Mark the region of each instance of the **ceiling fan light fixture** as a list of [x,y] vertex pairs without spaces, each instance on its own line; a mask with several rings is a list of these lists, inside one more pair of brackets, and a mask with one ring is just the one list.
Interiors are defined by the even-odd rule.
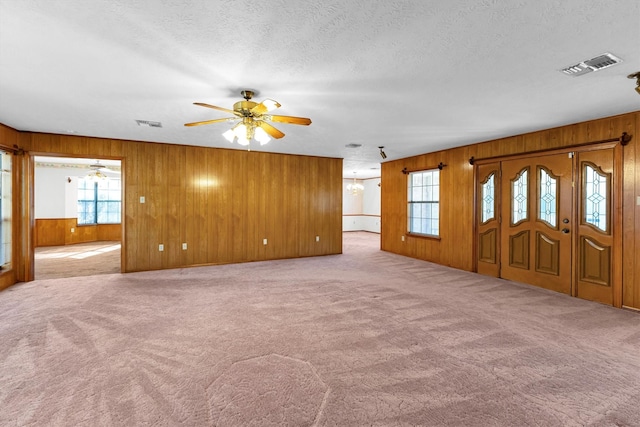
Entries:
[[266,108],[266,110],[267,112],[272,111],[280,107],[281,105],[276,101],[271,99],[267,99],[262,102],[262,103]]
[[628,74],[628,78],[631,79],[636,79],[636,87],[635,89],[638,94],[640,94],[640,71],[637,72],[629,75]]
[[233,143],[235,138],[235,135],[233,129],[228,129],[227,131],[222,134],[222,135],[228,142]]
[[261,144],[259,145],[264,145],[268,143],[271,139],[269,135],[268,135],[266,131],[260,127],[256,127],[254,133],[254,138]]

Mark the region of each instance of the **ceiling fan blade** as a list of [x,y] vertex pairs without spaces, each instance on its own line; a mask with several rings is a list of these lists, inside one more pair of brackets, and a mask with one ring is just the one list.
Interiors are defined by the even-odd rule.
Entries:
[[208,104],[199,102],[195,102],[194,105],[196,105],[221,111],[236,115],[238,115],[238,113],[233,110]]
[[303,125],[308,125],[312,123],[311,120],[312,119],[300,117],[288,116],[273,115],[267,116],[265,114],[264,118],[267,120],[270,120],[274,122],[286,123],[290,124]]
[[188,123],[184,124],[184,126],[196,126],[210,124],[224,122],[232,121],[238,119],[235,117],[228,117],[226,118],[217,119]]
[[251,112],[256,115],[260,115],[278,108],[281,106],[277,101],[270,99],[266,99],[251,109]]
[[265,122],[261,120],[255,122],[257,126],[261,128],[268,134],[275,139],[279,139],[285,136],[285,134],[268,123]]

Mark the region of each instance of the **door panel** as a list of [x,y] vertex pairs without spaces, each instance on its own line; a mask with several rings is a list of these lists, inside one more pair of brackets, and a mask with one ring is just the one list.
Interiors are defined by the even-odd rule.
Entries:
[[501,237],[502,260],[500,275],[504,278],[542,287],[567,294],[571,294],[572,272],[571,230],[573,210],[572,165],[573,160],[566,153],[539,157],[511,160],[502,162],[502,175],[501,184],[503,191],[501,201],[502,221],[500,229]]
[[477,273],[495,277],[499,277],[500,267],[500,256],[499,231],[500,212],[499,208],[500,196],[500,163],[496,162],[491,164],[481,165],[477,166],[477,230],[478,234],[477,245]]
[[612,248],[614,244],[614,222],[612,217],[613,197],[613,186],[614,148],[578,153],[578,186],[579,216],[577,255],[578,269],[576,288],[576,296],[608,304],[613,304],[612,276]]

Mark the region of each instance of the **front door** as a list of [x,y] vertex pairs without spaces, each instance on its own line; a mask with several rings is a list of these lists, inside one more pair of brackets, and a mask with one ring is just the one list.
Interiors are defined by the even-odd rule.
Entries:
[[572,293],[572,240],[573,219],[572,158],[566,153],[506,161],[502,162],[501,245],[501,277],[542,287],[567,294]]
[[508,279],[607,304],[620,305],[622,272],[620,234],[619,201],[620,187],[619,167],[620,145],[611,145],[605,148],[586,147],[580,151],[549,154],[482,163],[476,166],[477,187],[476,198],[477,211],[476,234],[477,271],[482,274]]

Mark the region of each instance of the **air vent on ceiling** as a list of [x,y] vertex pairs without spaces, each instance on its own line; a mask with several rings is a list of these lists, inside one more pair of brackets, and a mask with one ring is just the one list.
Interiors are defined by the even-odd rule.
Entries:
[[362,144],[350,143],[345,145],[346,148],[358,148],[362,146]]
[[162,126],[161,122],[152,121],[142,120],[136,120],[138,126],[142,126],[151,127],[161,128]]
[[596,57],[562,69],[561,71],[566,74],[572,76],[577,76],[604,69],[621,62],[623,60],[610,53],[605,53]]

